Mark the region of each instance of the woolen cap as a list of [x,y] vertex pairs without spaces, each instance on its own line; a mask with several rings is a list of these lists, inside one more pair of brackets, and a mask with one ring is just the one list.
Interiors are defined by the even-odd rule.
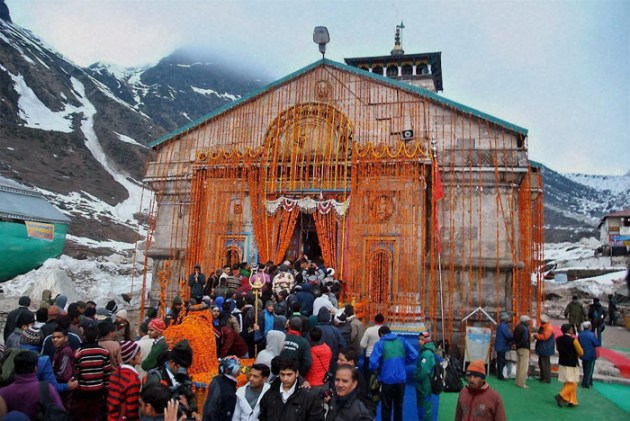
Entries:
[[550,320],[549,316],[545,314],[542,314],[540,317],[541,322],[544,323],[548,323]]
[[140,350],[140,346],[136,342],[132,341],[121,341],[121,358],[123,363],[127,363],[131,361],[137,355]]
[[119,310],[116,314],[116,317],[119,317],[125,320],[127,320],[128,314],[126,310],[122,309],[123,310]]
[[100,321],[111,320],[111,315],[109,311],[106,308],[98,307],[95,312],[95,319]]
[[418,335],[421,337],[425,340],[430,340],[431,338],[431,333],[429,331],[425,331],[423,332],[422,332]]
[[523,316],[520,316],[520,322],[525,323],[530,321],[531,320],[529,316],[525,315],[521,315]]
[[467,374],[472,373],[476,374],[483,378],[487,377],[486,376],[486,371],[484,362],[481,360],[477,360],[470,363],[466,371]]
[[116,303],[114,300],[110,300],[106,305],[106,307],[105,308],[113,314],[114,314],[117,312],[118,308]]
[[151,329],[157,331],[158,333],[162,333],[165,330],[166,326],[163,320],[158,318],[154,318],[148,325],[148,329]]
[[22,331],[20,339],[20,343],[29,345],[40,346],[42,341],[42,334],[41,330],[32,328],[34,327],[30,327]]

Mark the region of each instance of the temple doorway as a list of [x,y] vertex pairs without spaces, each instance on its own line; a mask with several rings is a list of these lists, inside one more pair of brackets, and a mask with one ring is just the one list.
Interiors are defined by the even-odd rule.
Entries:
[[321,260],[322,252],[320,242],[318,237],[314,220],[312,214],[301,213],[297,220],[295,228],[289,248],[286,254],[288,258],[293,260],[303,255],[307,255],[310,260]]

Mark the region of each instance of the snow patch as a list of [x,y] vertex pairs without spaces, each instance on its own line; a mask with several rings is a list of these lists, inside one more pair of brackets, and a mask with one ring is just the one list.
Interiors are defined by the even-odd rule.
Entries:
[[86,146],[90,151],[94,157],[112,177],[128,191],[129,195],[128,199],[118,204],[114,209],[115,214],[121,221],[133,221],[133,215],[139,211],[141,202],[143,187],[138,183],[133,181],[125,175],[120,173],[110,162],[99,141],[94,128],[94,117],[96,113],[96,109],[92,103],[88,100],[85,94],[85,87],[80,81],[72,76],[71,81],[75,91],[84,99],[82,110],[84,114],[84,119],[81,123],[81,129],[86,139]]
[[[79,300],[93,300],[100,306],[104,306],[107,301],[114,299],[121,304],[120,294],[126,293],[132,296],[131,305],[126,307],[139,308],[142,286],[142,268],[140,264],[133,264],[131,256],[113,255],[106,258],[102,258],[79,260],[63,254],[59,259],[49,259],[39,268],[17,277],[2,284],[6,297],[18,297],[24,295],[28,295],[34,303],[38,304],[41,298],[41,294],[44,289],[51,289],[53,296],[60,294],[66,295],[69,303]],[[151,273],[147,273],[147,291],[151,289]]]
[[240,98],[240,95],[235,95],[227,93],[220,94],[217,92],[211,89],[207,89],[195,87],[196,86],[191,86],[191,89],[195,92],[204,95],[214,95],[220,98],[232,101],[234,101]]
[[616,195],[630,192],[630,176],[611,176],[589,175],[576,173],[562,174],[572,181],[592,188],[599,191],[608,191]]
[[34,92],[26,83],[23,76],[19,74],[15,75],[0,65],[0,68],[8,73],[14,83],[14,88],[19,96],[18,104],[19,110],[19,117],[26,122],[26,127],[69,133],[73,131],[71,114],[80,112],[80,108],[72,106],[71,104],[66,104],[64,110],[56,112],[49,109],[46,105],[42,103]]
[[118,137],[121,141],[146,148],[146,146],[141,144],[132,138],[128,136],[118,133],[114,131],[114,132]]

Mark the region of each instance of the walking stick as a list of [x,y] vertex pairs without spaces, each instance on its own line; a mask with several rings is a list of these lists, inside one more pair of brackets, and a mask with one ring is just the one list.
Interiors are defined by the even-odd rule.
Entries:
[[[258,276],[259,274],[258,270],[258,266],[254,266],[250,275],[249,280],[250,285],[254,291],[255,301],[255,306],[254,304],[255,312],[255,316],[254,324],[258,326],[258,307],[259,295],[264,283],[264,276]],[[257,345],[255,342],[254,347],[254,358],[258,357],[257,356]],[[255,279],[252,281],[253,277]],[[256,334],[254,331],[254,336]],[[263,271],[264,274],[264,268]]]

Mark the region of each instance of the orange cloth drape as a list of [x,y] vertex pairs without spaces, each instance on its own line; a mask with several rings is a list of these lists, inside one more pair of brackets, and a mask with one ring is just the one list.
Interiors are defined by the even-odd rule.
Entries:
[[289,211],[280,208],[275,215],[271,216],[267,214],[265,203],[267,196],[264,189],[264,179],[261,179],[261,172],[257,169],[251,169],[248,174],[248,183],[250,195],[253,228],[259,255],[259,261],[264,262],[272,259],[277,265],[283,259],[293,234],[299,213],[299,209],[297,207]]
[[273,225],[278,228],[274,237],[276,241],[272,242],[275,250],[275,258],[274,262],[277,264],[282,261],[290,243],[297,222],[297,218],[299,214],[299,210],[296,206],[292,211],[288,212],[283,209],[279,209],[276,215],[276,223]]
[[324,262],[325,266],[336,268],[337,266],[337,253],[336,249],[337,243],[337,222],[335,216],[335,212],[331,211],[326,214],[322,214],[316,211],[313,216]]

